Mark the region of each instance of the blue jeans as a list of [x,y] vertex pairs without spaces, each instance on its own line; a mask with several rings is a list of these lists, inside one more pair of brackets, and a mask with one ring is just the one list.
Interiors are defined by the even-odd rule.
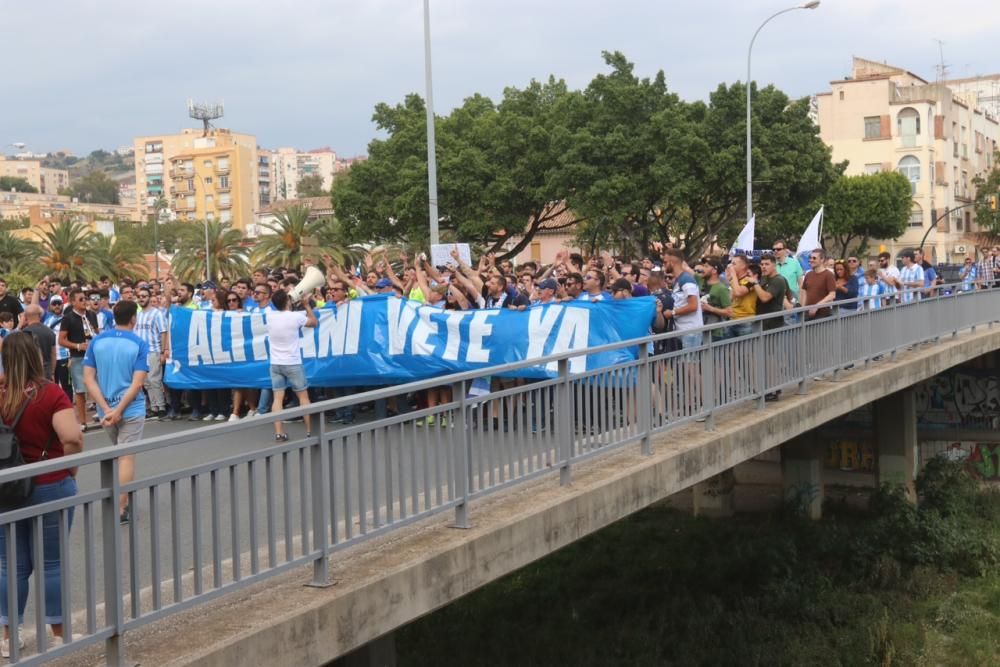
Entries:
[[[43,515],[42,530],[44,577],[45,620],[46,624],[62,624],[62,609],[59,532],[59,512],[51,512]],[[16,583],[17,590],[18,618],[22,622],[29,591],[28,581],[33,569],[34,520],[22,520],[15,523]],[[27,505],[36,505],[73,496],[77,493],[76,479],[67,477],[59,482],[35,486]],[[0,625],[9,625],[7,596],[9,583],[6,543],[8,531],[5,526],[0,529],[0,597]],[[71,527],[74,509],[69,507],[68,517]]]
[[257,408],[257,414],[266,414],[270,412],[273,400],[273,390],[266,388],[261,390]]

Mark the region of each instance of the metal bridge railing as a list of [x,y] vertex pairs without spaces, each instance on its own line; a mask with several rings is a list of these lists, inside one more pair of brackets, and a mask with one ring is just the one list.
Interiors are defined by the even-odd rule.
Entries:
[[[855,312],[835,305],[835,316],[805,323],[801,308],[773,316],[784,320],[780,329],[764,330],[765,317],[751,318],[751,334],[722,340],[712,335],[733,323],[719,323],[698,330],[700,346],[681,350],[680,331],[607,345],[587,352],[637,347],[637,359],[611,367],[571,374],[569,362],[579,351],[490,368],[491,376],[550,363],[556,376],[542,381],[506,381],[500,391],[470,396],[470,383],[484,373],[468,372],[354,395],[230,424],[222,424],[34,464],[0,473],[1,482],[77,466],[99,468],[101,484],[76,496],[0,514],[8,563],[14,563],[14,535],[31,527],[35,536],[33,593],[25,617],[33,619],[28,631],[12,626],[11,659],[21,664],[38,664],[104,641],[108,665],[124,663],[123,636],[127,631],[309,563],[313,566],[312,585],[327,586],[329,559],[336,551],[441,512],[454,511],[456,526],[468,527],[471,500],[558,470],[560,483],[569,483],[573,463],[634,443],[649,455],[651,436],[692,420],[704,420],[710,430],[717,411],[751,401],[763,409],[765,394],[784,388],[805,392],[811,378],[894,357],[899,350],[1000,320],[1000,290],[961,292],[942,287],[937,297]],[[311,436],[118,485],[118,457],[195,443],[208,448],[213,439],[307,413],[319,422]],[[451,399],[437,406],[335,429],[324,420],[325,411],[369,401],[391,400],[413,391],[449,387]],[[66,644],[53,642],[45,630],[45,597],[38,574],[44,569],[40,530],[46,513],[57,518]],[[118,494],[129,494],[134,517],[127,527],[119,527]],[[11,576],[6,594],[11,615],[16,614],[17,582]],[[34,629],[34,644],[19,652],[18,636]]]

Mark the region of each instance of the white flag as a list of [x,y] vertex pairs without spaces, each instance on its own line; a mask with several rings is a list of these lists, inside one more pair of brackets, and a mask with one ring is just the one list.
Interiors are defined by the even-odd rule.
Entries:
[[796,253],[796,257],[810,252],[813,250],[821,247],[821,240],[820,236],[824,206],[822,206],[815,215],[800,239]]
[[755,227],[755,215],[753,215],[743,228],[736,240],[729,254],[734,254],[738,250],[749,253],[754,249]]

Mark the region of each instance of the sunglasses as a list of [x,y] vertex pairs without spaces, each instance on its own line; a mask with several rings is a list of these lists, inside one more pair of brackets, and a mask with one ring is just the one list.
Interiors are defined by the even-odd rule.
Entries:
[[241,301],[237,298],[229,298],[231,299],[227,299],[227,303],[238,303]]
[[773,250],[771,251],[776,252],[782,251],[785,249],[782,247],[775,247],[771,249]]

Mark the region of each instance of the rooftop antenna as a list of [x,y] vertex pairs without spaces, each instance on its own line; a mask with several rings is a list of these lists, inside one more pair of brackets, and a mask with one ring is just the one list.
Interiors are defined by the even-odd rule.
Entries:
[[949,65],[945,63],[943,52],[944,41],[937,39],[934,40],[938,43],[939,51],[939,63],[936,67],[937,79],[936,83],[940,83],[946,80],[948,71]]
[[210,121],[216,120],[224,115],[224,107],[222,103],[214,104],[196,103],[190,98],[187,102],[188,113],[190,117],[202,121],[204,128],[203,136],[208,136],[211,125]]

